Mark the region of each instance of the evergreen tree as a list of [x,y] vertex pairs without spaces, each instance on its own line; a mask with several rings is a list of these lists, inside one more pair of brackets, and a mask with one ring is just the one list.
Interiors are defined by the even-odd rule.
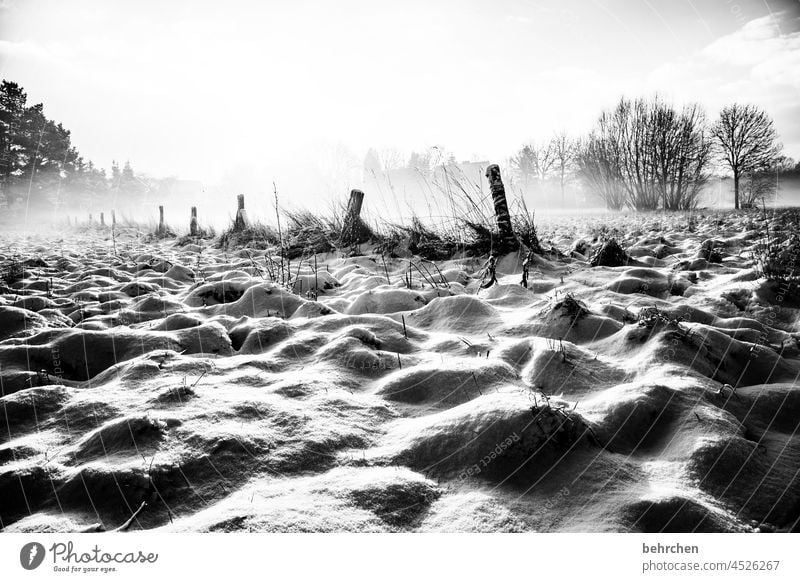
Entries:
[[127,204],[139,204],[144,201],[144,196],[147,190],[146,186],[135,174],[129,161],[126,162],[119,176],[119,191],[120,195],[124,196],[124,199]]

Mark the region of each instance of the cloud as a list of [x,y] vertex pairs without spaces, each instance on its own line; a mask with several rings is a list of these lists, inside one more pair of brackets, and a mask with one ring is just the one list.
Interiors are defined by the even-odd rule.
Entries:
[[531,17],[522,15],[516,15],[510,14],[506,16],[506,21],[517,24],[526,25],[530,24],[534,21]]
[[687,58],[666,63],[653,70],[647,79],[648,90],[670,94],[678,100],[703,102],[713,116],[720,107],[733,102],[754,103],[766,109],[775,119],[776,126],[787,146],[787,153],[794,156],[800,155],[800,141],[794,128],[800,107],[800,18],[782,13],[751,20],[733,33],[720,37]]
[[737,31],[716,40],[693,55],[680,61],[667,63],[654,70],[650,76],[651,84],[665,86],[672,84],[686,84],[690,86],[700,83],[711,86],[728,85],[730,81],[746,77],[776,85],[786,85],[800,90],[800,17],[781,22],[780,15],[771,15],[749,22]]
[[0,56],[6,58],[29,58],[45,60],[52,60],[54,55],[44,47],[35,43],[26,41],[22,42],[15,42],[7,40],[0,40]]
[[777,16],[771,15],[749,22],[738,31],[719,39],[701,51],[701,57],[714,64],[724,65],[749,69],[749,75],[755,80],[769,83],[784,84],[800,89],[800,17],[783,21]]
[[798,51],[800,47],[800,31],[798,31],[799,18],[783,20],[780,15],[770,15],[747,22],[742,28],[731,34],[721,37],[700,51],[701,58],[706,58],[715,63],[739,66],[753,66],[787,52]]

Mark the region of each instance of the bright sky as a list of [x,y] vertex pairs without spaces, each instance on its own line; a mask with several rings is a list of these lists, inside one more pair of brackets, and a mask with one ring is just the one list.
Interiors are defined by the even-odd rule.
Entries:
[[675,101],[700,101],[713,116],[722,104],[745,100],[762,106],[773,116],[789,155],[800,157],[800,4],[795,0],[599,0],[580,2],[557,0],[452,0],[222,1],[0,0],[0,72],[25,87],[32,102],[44,102],[46,114],[70,128],[79,151],[105,168],[113,160],[130,159],[136,170],[209,182],[238,173],[260,180],[287,177],[309,158],[331,166],[344,151],[360,162],[368,146],[398,148],[406,153],[439,143],[462,159],[502,160],[530,139],[546,139],[556,130],[586,132],[601,110],[624,94],[631,96],[656,92]]

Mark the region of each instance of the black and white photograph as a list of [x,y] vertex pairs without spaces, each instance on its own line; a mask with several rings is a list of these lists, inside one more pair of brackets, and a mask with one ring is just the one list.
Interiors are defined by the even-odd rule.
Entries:
[[[632,575],[678,573],[672,554],[693,553],[702,570],[776,580],[800,570],[763,549],[800,528],[800,8],[798,0],[378,0],[210,1],[0,0],[0,542],[3,579],[78,573],[122,580],[156,576],[179,540],[218,540],[229,559],[244,540],[297,540],[311,552],[341,538],[382,548],[381,567],[415,577],[403,554],[442,543],[441,562],[458,562],[474,551],[459,543],[565,544],[572,534],[591,534],[558,558],[565,568],[594,543],[623,544]],[[702,542],[756,544],[753,557],[729,549],[725,563],[710,560]],[[331,563],[332,570],[347,576],[348,563]],[[315,561],[301,553],[286,562]],[[218,560],[196,549],[197,560]]]

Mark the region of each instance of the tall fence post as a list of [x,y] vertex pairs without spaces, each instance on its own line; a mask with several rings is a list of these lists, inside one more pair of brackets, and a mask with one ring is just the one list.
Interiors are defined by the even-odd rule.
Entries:
[[190,226],[189,224],[190,232],[190,236],[197,236],[198,232],[197,215],[197,207],[191,207]]
[[361,225],[360,214],[362,208],[364,196],[364,192],[357,189],[351,189],[342,231],[342,244],[347,245],[355,244],[359,242],[360,226]]
[[496,221],[500,239],[495,247],[495,253],[501,253],[516,250],[520,247],[519,242],[514,234],[511,222],[505,191],[500,172],[500,167],[496,164],[490,164],[486,170],[486,176],[488,180],[493,201]]
[[237,197],[237,211],[234,223],[234,229],[238,231],[246,229],[249,225],[245,209],[244,202],[244,195],[240,193]]
[[166,230],[164,219],[164,208],[161,204],[158,208],[159,208],[159,222],[157,232],[160,236],[161,235],[165,234]]

